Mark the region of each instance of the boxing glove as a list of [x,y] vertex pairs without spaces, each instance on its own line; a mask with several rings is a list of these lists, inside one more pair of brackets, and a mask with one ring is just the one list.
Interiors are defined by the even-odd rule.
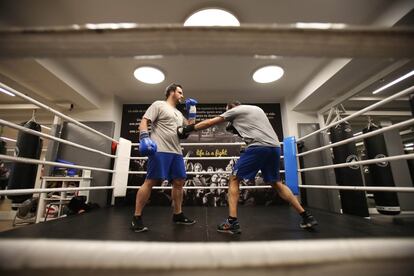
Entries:
[[193,131],[194,131],[195,124],[189,124],[191,125],[182,126],[178,127],[177,130],[177,134],[180,139],[184,139],[188,138],[189,134]]
[[141,131],[140,134],[140,140],[139,151],[141,156],[150,156],[154,155],[157,151],[157,146],[155,142],[149,138],[149,133],[146,131]]
[[194,99],[190,98],[189,98],[185,100],[186,108],[186,109],[188,113],[188,120],[194,120],[195,122],[196,116],[196,104],[198,104],[198,101]]
[[234,127],[231,122],[229,122],[226,127],[226,131],[230,132],[237,135],[241,137],[241,135],[239,133]]

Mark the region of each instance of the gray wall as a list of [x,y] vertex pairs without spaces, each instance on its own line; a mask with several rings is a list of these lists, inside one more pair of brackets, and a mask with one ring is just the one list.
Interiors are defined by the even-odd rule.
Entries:
[[[301,196],[306,197],[307,205],[313,208],[317,208],[333,212],[340,213],[341,208],[338,191],[333,190],[311,189],[301,189]],[[333,170],[319,170],[317,171],[304,172],[303,184],[308,185],[336,185],[335,175]],[[304,168],[327,165],[332,164],[331,152],[328,150],[312,153],[304,156],[303,159]],[[304,140],[302,151],[306,151],[320,147],[326,143],[324,134],[316,134]],[[318,129],[319,129],[319,124],[298,124],[298,131],[299,137],[302,137]],[[306,196],[302,194],[306,192]]]
[[[411,177],[407,161],[405,160],[398,160],[390,162],[390,164],[396,188],[397,187],[413,187],[413,183]],[[400,155],[404,154],[403,145],[399,131],[400,130],[392,130],[384,133],[384,137],[387,149],[388,156]],[[401,211],[414,211],[414,202],[412,193],[398,193],[398,197],[401,209]],[[372,184],[376,185],[375,183]]]
[[[71,123],[64,122],[61,133],[61,138],[73,142],[107,153],[111,153],[111,141]],[[111,158],[103,156],[99,154],[87,151],[63,144],[60,144],[58,150],[56,159],[63,159],[74,163],[78,165],[103,168],[108,169],[112,169],[112,162]],[[100,132],[110,137],[114,136],[115,122],[83,122],[83,123]],[[93,180],[92,178],[91,186],[110,186],[112,174],[106,172],[92,171],[91,173]],[[109,191],[103,190],[99,190],[97,191],[90,191],[89,201],[93,203],[97,203],[101,206],[105,206],[107,203],[108,195]]]

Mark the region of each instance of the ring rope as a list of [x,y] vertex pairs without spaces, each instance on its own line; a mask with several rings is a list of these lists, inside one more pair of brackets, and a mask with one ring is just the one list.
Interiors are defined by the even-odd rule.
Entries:
[[322,150],[338,146],[349,143],[350,142],[358,140],[377,135],[390,130],[404,127],[408,125],[414,124],[414,118],[393,125],[378,129],[374,131],[363,134],[353,137],[334,143],[310,150],[297,154],[297,158],[311,153],[318,152]]
[[[217,143],[210,142],[212,143],[180,143],[181,146],[192,146],[209,145],[247,145],[243,142],[237,142],[231,143],[227,142]],[[139,146],[139,143],[133,143],[130,145],[135,146]]]
[[0,140],[7,142],[17,143],[16,142],[18,141],[16,140],[11,138],[5,137],[0,137]]
[[87,187],[55,188],[49,188],[29,189],[16,189],[0,190],[0,195],[16,195],[29,194],[39,193],[60,192],[80,191],[97,190],[105,190],[114,189],[114,186],[96,186],[94,187]]
[[[36,274],[40,271],[45,271],[49,274],[70,275],[75,271],[85,275],[93,271],[105,275],[126,274],[171,275],[196,275],[203,271],[203,275],[246,275],[250,274],[263,275],[269,275],[269,271],[276,271],[275,275],[284,274],[288,271],[293,275],[306,275],[310,271],[331,270],[339,265],[339,275],[347,275],[355,270],[341,268],[340,264],[347,264],[349,268],[356,264],[362,264],[366,270],[377,268],[389,268],[389,264],[394,264],[391,270],[396,275],[409,275],[412,267],[414,247],[414,239],[410,238],[386,239],[382,238],[348,239],[331,239],[249,242],[207,242],[202,243],[186,242],[148,242],[114,241],[54,239],[0,239],[0,258],[5,274]],[[163,253],[163,259],[158,257]],[[368,274],[373,276],[376,272]],[[403,264],[403,268],[397,268]]]
[[48,165],[52,166],[63,167],[81,169],[85,169],[95,171],[100,171],[104,172],[113,173],[115,172],[115,170],[103,169],[104,168],[91,167],[76,165],[67,164],[55,162],[39,160],[27,158],[10,156],[6,155],[0,154],[0,160],[4,160],[13,161],[24,163],[35,164]]
[[107,153],[94,149],[81,145],[74,143],[70,141],[66,140],[47,134],[27,128],[24,127],[2,119],[0,119],[0,125],[2,125],[22,131],[28,133],[44,138],[52,140],[65,144],[85,150],[103,155],[108,157],[115,158],[116,158],[116,155],[107,154]]
[[38,106],[43,108],[59,117],[63,118],[67,121],[71,122],[78,126],[94,133],[104,138],[113,142],[118,143],[118,141],[94,129],[58,111],[34,99],[10,87],[0,82],[0,86],[18,96]]
[[[183,186],[182,189],[186,190],[190,190],[209,189],[229,189],[229,186],[216,186],[212,187],[208,186]],[[266,185],[250,186],[241,186],[243,185],[239,186],[239,189],[265,189],[274,188],[270,185]],[[174,187],[170,186],[153,186],[152,189],[159,190],[170,190]],[[139,189],[143,186],[128,186],[127,189]]]
[[346,163],[341,163],[332,165],[313,167],[302,169],[298,169],[298,172],[321,170],[334,168],[338,168],[347,167],[355,165],[364,165],[368,164],[381,163],[389,161],[402,160],[414,159],[414,153],[409,154],[399,155],[393,156],[373,159],[360,161],[354,161]]
[[299,185],[300,188],[319,189],[327,189],[332,190],[330,189],[339,190],[350,190],[371,191],[377,191],[402,192],[406,192],[411,193],[409,192],[414,192],[414,187],[392,187],[368,186],[370,187],[364,186],[335,186],[315,185]]
[[[210,172],[186,172],[187,175],[205,175],[222,174],[231,174],[234,172],[232,171],[214,171]],[[143,175],[148,173],[145,171],[130,171],[127,173],[132,174],[139,174]],[[278,172],[282,173],[285,173],[285,170],[281,170]]]
[[[238,159],[241,157],[239,156],[233,156],[231,157],[183,157],[184,160],[231,160]],[[149,158],[147,157],[131,157],[128,159],[133,160],[146,160]],[[283,159],[284,157],[285,156],[280,156],[280,159]]]
[[359,111],[356,112],[340,120],[323,127],[296,140],[298,142],[302,141],[307,138],[323,131],[331,127],[343,122],[347,121],[364,113],[368,111],[372,110],[393,100],[411,93],[414,91],[414,86],[412,86],[402,91],[384,99]]

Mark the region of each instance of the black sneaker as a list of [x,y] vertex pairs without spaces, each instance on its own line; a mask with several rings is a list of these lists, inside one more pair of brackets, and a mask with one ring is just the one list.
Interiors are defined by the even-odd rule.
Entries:
[[173,217],[173,223],[177,224],[190,225],[194,224],[197,222],[194,220],[190,219],[187,217],[182,213],[178,214],[174,214]]
[[238,220],[233,220],[235,221],[231,222],[227,219],[219,225],[217,227],[217,231],[219,232],[233,234],[241,234],[241,229]]
[[131,224],[131,229],[135,232],[143,232],[148,231],[148,228],[145,226],[144,225],[141,217],[135,216],[133,216]]
[[311,212],[306,211],[305,212],[301,214],[302,218],[302,222],[300,223],[300,227],[303,229],[313,228],[314,226],[318,225],[318,223],[314,217],[309,213]]

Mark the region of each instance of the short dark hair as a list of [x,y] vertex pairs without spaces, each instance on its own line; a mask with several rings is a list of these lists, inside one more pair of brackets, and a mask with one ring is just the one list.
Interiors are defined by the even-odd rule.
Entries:
[[237,100],[233,100],[235,101],[228,102],[227,105],[227,109],[231,109],[237,106],[241,105],[241,102]]
[[182,86],[179,84],[171,83],[173,84],[168,85],[165,91],[166,100],[168,98],[171,92],[175,92],[178,86],[179,87],[182,89]]

